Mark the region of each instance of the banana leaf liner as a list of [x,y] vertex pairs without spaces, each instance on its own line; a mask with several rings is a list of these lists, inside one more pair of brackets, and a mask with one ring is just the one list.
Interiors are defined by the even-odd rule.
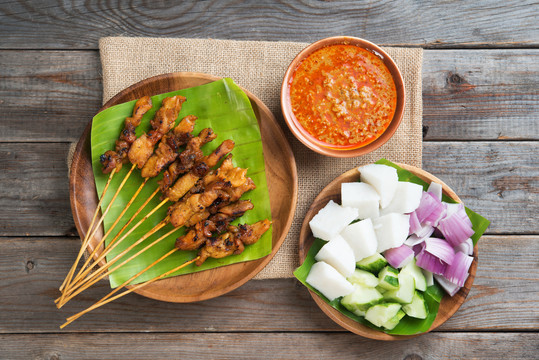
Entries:
[[[242,199],[250,199],[255,207],[233,223],[253,223],[260,220],[271,219],[271,213],[260,129],[249,99],[245,93],[230,79],[226,78],[221,80],[199,86],[158,95],[152,97],[153,108],[145,114],[136,132],[137,137],[151,129],[150,122],[165,97],[177,95],[185,96],[186,100],[177,119],[176,124],[186,115],[196,115],[198,119],[193,133],[196,134],[204,128],[211,127],[217,135],[216,139],[202,147],[204,154],[210,154],[223,140],[230,139],[236,143],[232,152],[234,165],[249,169],[247,175],[253,179],[257,187],[243,195]],[[97,193],[101,195],[109,175],[102,173],[99,158],[105,151],[112,149],[122,129],[126,117],[131,116],[135,101],[129,101],[109,108],[99,113],[93,118],[91,134],[91,148],[93,172]],[[185,233],[185,229],[181,228],[132,260],[111,273],[109,277],[111,287],[116,287],[155,261],[174,247],[175,239]],[[270,254],[272,247],[272,229],[270,228],[255,244],[246,246],[243,253],[219,259],[209,259],[199,267],[192,264],[169,276],[174,276],[206,270],[234,263],[258,259]],[[143,181],[139,170],[135,169],[119,194],[102,223],[106,233]],[[169,202],[158,210],[116,247],[107,257],[108,261],[139,239],[166,217],[167,209],[173,203]],[[156,277],[197,256],[197,251],[178,251],[165,259],[134,280],[131,284],[143,282]],[[157,187],[157,181],[161,179],[161,174],[154,178],[150,179],[111,234],[115,235]],[[102,210],[106,207],[131,165],[127,163],[119,173],[115,175],[103,201]],[[122,259],[127,258],[172,229],[172,225],[168,224],[128,252]],[[134,220],[123,234],[161,202],[157,195]],[[105,242],[107,244],[115,237],[110,235]]]

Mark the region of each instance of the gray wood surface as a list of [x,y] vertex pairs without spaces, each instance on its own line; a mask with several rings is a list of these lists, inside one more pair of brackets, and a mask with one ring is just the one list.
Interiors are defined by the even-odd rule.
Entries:
[[49,0],[45,6],[40,0],[25,1],[6,1],[0,4],[0,32],[10,35],[3,38],[0,47],[6,49],[95,49],[100,37],[113,35],[240,39],[245,40],[300,41],[314,41],[325,37],[345,34],[364,38],[380,44],[389,45],[393,44],[429,47],[492,47],[537,46],[539,42],[537,17],[539,13],[536,2],[532,0],[520,1],[412,1],[304,1],[262,2],[254,0],[244,1],[183,1],[171,6],[166,2],[124,1],[91,1],[61,4]]
[[[199,303],[178,304],[155,301],[131,294],[90,313],[65,328],[64,332],[144,332],[148,331],[167,332],[298,332],[343,331],[319,310],[305,288],[293,278],[280,280],[255,280],[224,296]],[[57,289],[73,260],[74,254],[80,246],[79,240],[74,238],[3,238],[0,242],[2,285],[0,295],[4,307],[10,310],[0,312],[0,333],[56,333],[65,318],[88,307],[110,291],[108,283],[104,281],[80,295],[58,311],[52,301],[59,293]],[[537,262],[539,255],[539,236],[485,236],[479,242],[479,265],[475,281],[467,300],[458,312],[437,331],[530,331],[539,327],[539,317],[533,310],[539,306],[539,287],[536,281],[539,277]]]
[[[539,146],[539,4],[535,1],[303,1],[107,1],[0,0],[0,247],[0,359],[161,358],[367,359],[537,359],[539,351]],[[333,35],[359,36],[382,45],[424,47],[423,76],[424,137],[423,167],[449,184],[469,207],[493,221],[480,243],[477,277],[466,302],[448,322],[434,332],[408,341],[376,342],[346,332],[320,311],[303,286],[294,279],[253,281],[219,298],[192,304],[163,303],[131,294],[82,317],[63,331],[58,328],[66,317],[84,309],[111,290],[104,280],[59,310],[52,303],[80,245],[70,212],[66,156],[70,143],[77,141],[84,127],[100,107],[103,88],[97,40],[104,36],[142,36],[309,42]]]
[[433,333],[407,341],[381,342],[361,338],[349,333],[321,333],[243,333],[239,334],[211,333],[203,335],[197,334],[172,334],[168,333],[134,334],[55,334],[36,336],[19,334],[9,335],[0,335],[0,342],[6,344],[4,354],[10,359],[50,359],[81,358],[104,359],[149,359],[166,358],[189,359],[209,358],[228,359],[333,359],[356,359],[360,358],[385,359],[404,359],[408,360],[421,359],[494,359],[509,358],[513,360],[537,358],[539,335],[532,333]]

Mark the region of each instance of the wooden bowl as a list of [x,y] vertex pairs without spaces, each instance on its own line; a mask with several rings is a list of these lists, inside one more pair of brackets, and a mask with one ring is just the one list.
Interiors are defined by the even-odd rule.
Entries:
[[[284,118],[290,130],[298,140],[312,150],[321,154],[334,157],[354,157],[364,155],[377,149],[389,140],[393,135],[401,122],[405,106],[405,90],[404,81],[400,72],[396,64],[387,53],[378,46],[368,41],[359,38],[343,36],[337,36],[323,39],[313,43],[300,52],[293,60],[285,73],[281,88],[281,105]],[[357,46],[367,50],[376,55],[381,59],[390,72],[396,87],[397,95],[397,103],[395,112],[392,120],[387,129],[376,139],[372,142],[360,147],[348,147],[340,149],[332,146],[317,139],[305,130],[293,114],[290,97],[290,83],[299,64],[312,53],[321,48],[339,44],[348,44]]]
[[[360,175],[357,169],[352,169],[339,176],[326,186],[316,198],[306,214],[300,233],[299,246],[299,252],[300,262],[303,263],[311,246],[315,240],[309,226],[309,222],[318,212],[322,208],[331,200],[341,204],[340,190],[341,192],[341,183],[350,182],[355,182],[360,179]],[[312,297],[321,310],[340,326],[356,334],[369,338],[377,340],[401,340],[411,338],[422,334],[410,335],[390,335],[359,323],[343,314],[328,304],[314,292],[309,290]],[[438,313],[432,325],[428,331],[435,329],[441,325],[451,317],[460,307],[464,302],[472,286],[476,273],[478,261],[478,248],[475,244],[473,255],[474,259],[469,270],[469,275],[463,287],[452,297],[446,294],[441,301]],[[457,194],[438,178],[423,170],[412,166],[401,164],[396,164],[404,169],[409,171],[423,180],[427,182],[436,182],[442,184],[444,194],[456,201],[461,202]]]
[[[144,296],[159,300],[173,302],[193,302],[217,297],[235,289],[245,283],[263,269],[276,253],[284,240],[291,225],[297,202],[298,184],[295,158],[282,130],[270,110],[254,95],[244,90],[249,98],[260,126],[273,222],[272,252],[264,258],[185,275],[168,278],[157,281],[135,291]],[[90,143],[91,121],[90,121],[77,144],[70,173],[70,197],[73,216],[78,232],[82,239],[85,236],[98,202],[92,169],[90,153]],[[205,84],[220,79],[209,75],[198,73],[172,73],[156,76],[139,82],[122,91],[106,103],[100,111],[117,104],[137,99],[145,95],[150,96]],[[91,252],[104,234],[99,230],[88,245]],[[96,258],[102,251],[97,250]]]

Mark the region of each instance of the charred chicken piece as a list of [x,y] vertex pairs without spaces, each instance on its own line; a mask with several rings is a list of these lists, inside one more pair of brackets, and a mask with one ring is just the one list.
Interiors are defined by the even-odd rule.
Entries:
[[187,174],[178,179],[174,185],[166,190],[165,195],[171,201],[176,202],[186,194],[197,182],[201,178],[207,174],[213,166],[214,166],[227,154],[234,148],[234,142],[231,140],[226,140],[220,144],[216,150],[209,155],[196,162]]
[[136,164],[139,169],[142,169],[145,164],[152,154],[154,147],[159,141],[165,135],[172,129],[180,111],[183,103],[185,101],[185,97],[177,95],[179,96],[168,97],[163,100],[161,108],[156,113],[153,119],[151,120],[152,130],[136,139],[129,150],[128,157],[132,164]]
[[[179,154],[178,158],[173,162],[170,165],[163,173],[163,178],[158,182],[162,193],[165,193],[168,188],[172,185],[181,174],[185,173],[191,169],[197,161],[201,160],[204,156],[200,148],[207,143],[215,139],[217,136],[210,127],[201,131],[197,137],[192,138],[187,141],[187,145],[185,150]],[[175,146],[182,142],[174,142]],[[170,137],[168,140],[170,146]]]
[[234,254],[238,254],[242,253],[244,249],[244,245],[250,245],[256,243],[265,232],[269,229],[271,222],[267,219],[258,222],[252,225],[229,226],[228,231],[216,237],[212,237],[206,240],[199,252],[200,258],[196,261],[196,265],[199,266],[203,264],[208,258],[222,258]]
[[105,152],[100,158],[100,161],[103,166],[102,173],[109,173],[116,168],[118,172],[122,168],[122,164],[127,160],[127,155],[133,142],[136,140],[136,127],[140,125],[141,120],[145,113],[152,108],[152,102],[150,96],[145,96],[136,101],[133,111],[132,116],[125,119],[124,129],[121,133],[119,138],[116,142],[115,151],[110,150]]
[[[158,175],[165,167],[175,160],[178,156],[177,150],[179,146],[185,145],[191,136],[191,133],[194,127],[196,119],[196,116],[188,115],[170,132],[163,137],[152,156],[147,161],[141,171],[141,175],[143,178],[154,177]],[[175,148],[170,146],[170,139],[175,138],[174,144]],[[182,129],[181,131],[177,131],[178,128]]]

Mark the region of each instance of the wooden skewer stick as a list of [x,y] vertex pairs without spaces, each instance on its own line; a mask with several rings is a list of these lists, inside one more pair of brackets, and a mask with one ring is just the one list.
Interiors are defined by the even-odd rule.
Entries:
[[[87,235],[88,236],[83,243],[84,246],[81,246],[82,254],[80,250],[77,257],[73,267],[72,266],[73,271],[70,270],[65,284],[64,289],[69,288],[71,285],[72,278],[77,265],[82,255],[86,249],[88,245],[90,240],[95,234],[114,202],[117,197],[133,171],[136,165],[133,165],[120,184],[104,212],[102,214],[99,220],[93,229],[93,230],[89,229]],[[101,201],[104,197],[102,196],[96,210],[99,209]],[[65,290],[62,294],[61,298],[65,295]],[[116,172],[116,169],[111,172],[111,173]]]
[[91,265],[87,267],[87,269],[77,276],[77,277],[73,282],[74,284],[79,282],[83,277],[87,276],[90,271],[118,245],[126,238],[148,218],[168,201],[169,198],[165,199],[153,209],[138,222],[124,235],[118,240],[113,239],[113,243],[109,244]]
[[[107,276],[117,269],[130,261],[158,243],[180,228],[174,228],[156,240],[146,246],[142,249],[111,269],[109,268],[124,256],[127,252],[163,227],[169,221],[166,218],[167,222],[162,221],[142,238],[118,255],[95,273],[91,277],[86,279],[80,284],[73,288],[73,292],[65,297],[64,301],[60,303],[59,307],[62,306],[75,296],[86,289]],[[108,268],[110,270],[105,272]]]
[[[98,250],[101,248],[108,237],[119,221],[133,202],[137,197],[142,189],[145,185],[149,179],[145,179],[143,183],[139,187],[133,196],[127,204],[119,216],[111,227],[96,246],[89,256],[87,258],[85,262],[79,270],[73,281],[71,285],[74,286],[79,279],[82,272],[86,269]],[[124,225],[107,246],[111,246],[119,237],[123,232],[131,223],[134,219],[157,193],[157,191],[153,191],[155,192],[148,198],[146,200],[132,216],[125,225]]]
[[[160,275],[153,279],[140,284],[136,285],[129,289],[113,297],[109,297],[116,292],[116,288],[112,293],[107,295],[95,304],[91,306],[87,309],[81,312],[66,319],[68,321],[59,327],[62,329],[74,321],[90,311],[102,306],[108,303],[126,295],[136,290],[152,283],[177,271],[185,267],[198,260],[201,256],[197,256],[197,257],[189,261],[188,261],[177,267]],[[141,273],[145,271],[160,261],[159,259],[141,272]],[[163,256],[168,256],[176,250],[175,248],[168,253]]]
[[68,280],[72,277],[77,265],[85,250],[89,242],[90,237],[89,235],[93,227],[98,214],[101,207],[101,204],[107,192],[109,186],[116,172],[115,168],[110,174],[102,193],[102,194],[96,208],[92,219],[78,254],[75,261],[64,280],[59,289],[61,291],[64,289],[68,282]]

